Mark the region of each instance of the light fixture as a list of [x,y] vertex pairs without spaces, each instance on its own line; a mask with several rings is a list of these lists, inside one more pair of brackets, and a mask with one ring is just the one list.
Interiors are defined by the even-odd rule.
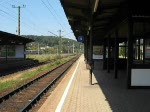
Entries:
[[91,26],[90,25],[88,30],[91,30]]
[[13,41],[11,41],[11,43],[16,43]]
[[73,17],[67,17],[67,19],[71,21],[74,20]]
[[89,31],[87,31],[87,35],[89,35]]
[[98,7],[99,0],[96,0],[95,3],[94,8],[94,12],[96,12]]

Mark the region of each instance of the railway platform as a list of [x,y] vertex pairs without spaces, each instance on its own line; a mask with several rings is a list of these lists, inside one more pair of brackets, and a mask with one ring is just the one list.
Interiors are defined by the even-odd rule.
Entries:
[[98,60],[96,61],[95,62],[92,81],[92,86],[89,82],[89,70],[86,69],[86,63],[85,65],[83,54],[79,59],[72,67],[68,72],[66,76],[65,76],[57,87],[47,99],[45,102],[41,107],[38,112],[149,112],[150,110],[150,106],[149,108],[150,102],[150,90],[148,89],[127,89],[126,86],[126,71],[120,71],[119,70],[118,79],[114,79],[114,72],[112,71],[108,74],[106,70],[102,70],[102,62]]

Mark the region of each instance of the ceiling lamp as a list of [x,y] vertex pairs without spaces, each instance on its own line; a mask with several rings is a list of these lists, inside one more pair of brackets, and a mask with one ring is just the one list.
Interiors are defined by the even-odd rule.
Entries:
[[94,12],[96,12],[98,7],[99,0],[96,0],[95,3],[94,8]]

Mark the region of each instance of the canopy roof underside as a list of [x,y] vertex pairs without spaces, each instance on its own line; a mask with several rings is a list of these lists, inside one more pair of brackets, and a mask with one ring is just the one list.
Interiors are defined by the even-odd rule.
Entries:
[[30,42],[34,42],[32,41],[34,40],[26,38],[13,34],[1,31],[0,32],[0,45],[18,45],[25,44]]
[[[85,36],[85,37],[89,35],[89,31],[91,27],[92,27],[93,41],[94,43],[98,43],[99,42],[103,39],[108,37],[109,34],[111,34],[111,38],[114,38],[116,29],[118,29],[118,37],[121,38],[127,38],[128,36],[128,17],[132,17],[134,22],[134,27],[133,32],[134,36],[140,38],[147,33],[150,27],[150,8],[147,0],[138,1],[136,0],[60,0],[72,29],[76,37],[81,36]],[[92,26],[91,25],[91,20],[92,22]]]

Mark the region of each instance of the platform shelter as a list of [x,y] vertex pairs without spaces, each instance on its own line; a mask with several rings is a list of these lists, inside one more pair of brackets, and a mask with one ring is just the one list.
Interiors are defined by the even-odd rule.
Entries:
[[84,54],[86,62],[90,66],[89,68],[92,76],[94,59],[93,58],[93,46],[97,45],[102,46],[103,50],[103,68],[109,73],[112,69],[114,72],[114,78],[117,79],[118,77],[118,70],[122,69],[122,68],[127,70],[127,88],[150,88],[150,9],[148,1],[146,0],[139,1],[135,0],[60,0],[72,29],[77,39],[80,35],[80,37],[84,37],[83,41],[85,50]]
[[34,41],[31,39],[20,36],[13,34],[1,31],[0,32],[0,60],[1,64],[3,61],[4,63],[10,61],[14,60],[25,59],[26,57],[26,44]]

